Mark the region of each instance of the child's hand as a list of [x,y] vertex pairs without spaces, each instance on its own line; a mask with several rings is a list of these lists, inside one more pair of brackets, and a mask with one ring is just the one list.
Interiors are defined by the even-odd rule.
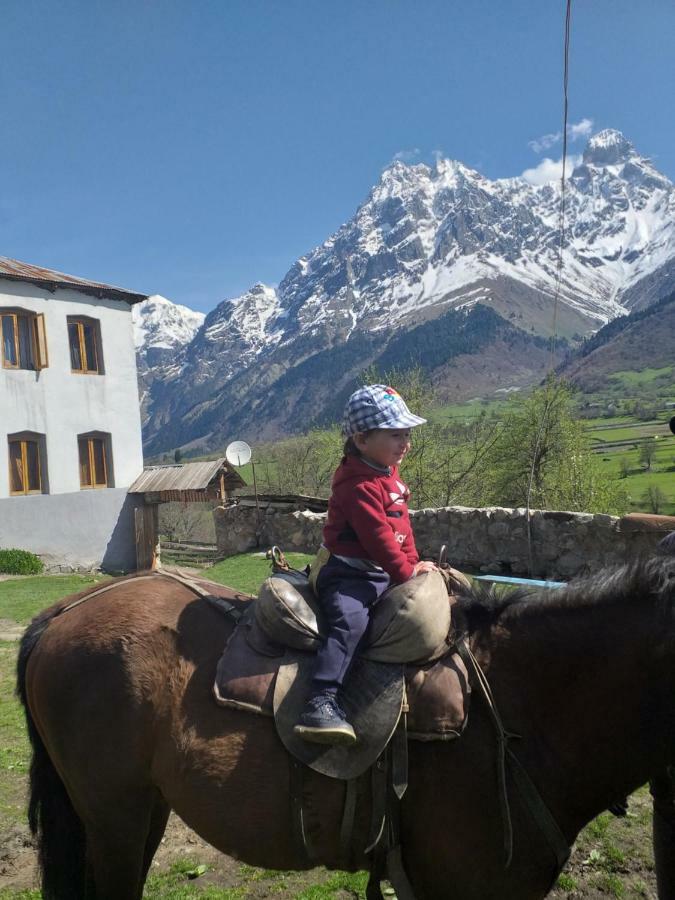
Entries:
[[413,573],[413,577],[427,572],[436,571],[438,567],[433,562],[429,561],[421,561],[415,565]]

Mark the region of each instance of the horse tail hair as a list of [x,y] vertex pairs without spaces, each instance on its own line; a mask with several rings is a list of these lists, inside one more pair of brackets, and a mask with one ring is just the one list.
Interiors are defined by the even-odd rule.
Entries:
[[32,750],[29,781],[28,821],[31,832],[36,839],[44,900],[81,900],[85,897],[86,841],[84,827],[73,806],[62,781],[39,734],[28,704],[26,677],[28,661],[41,636],[53,618],[61,610],[51,608],[36,617],[26,631],[21,641],[17,665],[17,693],[24,708],[28,734]]

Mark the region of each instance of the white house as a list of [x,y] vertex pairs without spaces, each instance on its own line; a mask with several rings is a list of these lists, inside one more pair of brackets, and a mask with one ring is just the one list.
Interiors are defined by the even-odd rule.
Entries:
[[141,500],[128,495],[127,489],[143,470],[140,414],[131,310],[133,304],[145,300],[147,296],[0,257],[0,548],[19,548],[34,551],[50,565],[99,566],[115,571],[135,567],[134,508]]

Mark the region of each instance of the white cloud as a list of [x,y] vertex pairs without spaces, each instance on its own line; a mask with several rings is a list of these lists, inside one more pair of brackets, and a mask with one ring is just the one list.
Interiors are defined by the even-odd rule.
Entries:
[[[583,118],[580,122],[568,124],[567,129],[567,133],[569,141],[574,141],[580,138],[589,136],[594,126],[593,120],[588,118]],[[546,134],[529,142],[527,143],[534,152],[539,153],[550,148],[562,140],[562,131]]]
[[581,137],[585,137],[589,136],[593,128],[594,123],[592,119],[584,118],[578,122],[568,125],[568,138],[573,141]]
[[[559,181],[562,176],[562,158],[556,161],[549,158],[544,158],[536,167],[525,170],[520,177],[532,185],[541,185],[553,181]],[[581,155],[568,156],[566,168],[566,175],[568,176],[576,165],[580,163],[582,158]]]
[[560,141],[562,136],[562,132],[558,132],[554,133],[548,133],[527,143],[534,152],[539,153],[551,147]]
[[408,150],[403,150],[396,152],[393,156],[393,161],[409,162],[419,156],[421,152],[419,148],[413,148]]

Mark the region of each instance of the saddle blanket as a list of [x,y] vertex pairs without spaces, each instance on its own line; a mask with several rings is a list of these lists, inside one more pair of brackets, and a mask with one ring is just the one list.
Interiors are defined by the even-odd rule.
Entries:
[[354,778],[369,768],[390,739],[401,717],[405,713],[408,738],[428,741],[453,739],[460,736],[466,724],[470,698],[470,687],[465,666],[457,653],[450,650],[439,659],[423,665],[405,665],[401,663],[385,663],[357,657],[341,694],[341,700],[358,736],[358,742],[350,747],[310,744],[292,733],[309,693],[315,653],[285,647],[270,640],[261,629],[253,610],[249,609],[235,629],[218,664],[214,688],[215,699],[221,706],[274,717],[278,735],[291,754],[315,770],[332,777]]

